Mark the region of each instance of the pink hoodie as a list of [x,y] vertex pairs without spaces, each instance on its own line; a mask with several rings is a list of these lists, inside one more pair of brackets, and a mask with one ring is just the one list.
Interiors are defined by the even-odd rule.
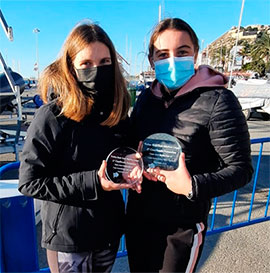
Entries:
[[[169,103],[165,102],[165,106],[167,107],[172,103],[175,98],[193,90],[196,88],[201,87],[215,87],[213,86],[222,87],[226,87],[228,82],[228,78],[224,75],[221,73],[215,70],[211,67],[207,65],[200,65],[196,70],[195,74],[185,85],[181,87],[175,96]],[[153,83],[152,91],[154,95],[158,97],[162,97],[162,94],[160,90],[160,84],[156,79]]]

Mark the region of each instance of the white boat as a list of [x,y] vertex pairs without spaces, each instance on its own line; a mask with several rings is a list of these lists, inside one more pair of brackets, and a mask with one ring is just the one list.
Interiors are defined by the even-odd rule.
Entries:
[[269,119],[270,115],[270,80],[258,79],[249,79],[247,80],[237,80],[236,85],[231,88],[234,93],[238,99],[242,107],[242,109],[247,119],[249,119],[254,112],[261,112],[265,119]]

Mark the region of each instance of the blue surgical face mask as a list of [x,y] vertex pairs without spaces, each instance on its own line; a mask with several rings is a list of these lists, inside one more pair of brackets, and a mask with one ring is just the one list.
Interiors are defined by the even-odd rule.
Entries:
[[156,79],[170,90],[174,90],[179,88],[185,84],[195,73],[194,66],[194,57],[192,56],[188,56],[186,57],[172,57],[154,62],[155,68]]

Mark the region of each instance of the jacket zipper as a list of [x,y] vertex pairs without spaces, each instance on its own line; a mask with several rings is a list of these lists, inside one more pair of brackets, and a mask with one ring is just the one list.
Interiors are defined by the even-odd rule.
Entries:
[[60,217],[64,208],[64,205],[62,204],[59,209],[57,215],[55,222],[53,225],[53,229],[51,234],[45,241],[45,243],[50,243],[52,239],[57,233],[57,228]]

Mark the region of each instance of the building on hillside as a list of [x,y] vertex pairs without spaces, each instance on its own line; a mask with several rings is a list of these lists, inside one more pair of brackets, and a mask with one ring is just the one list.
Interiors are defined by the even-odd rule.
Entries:
[[[237,38],[237,27],[233,26],[230,30],[226,32],[202,50],[200,58],[200,64],[207,64],[212,66],[222,72],[230,71],[233,56],[234,56],[235,47],[235,43]],[[239,37],[238,41],[238,45],[236,51],[236,58],[233,69],[237,70],[241,69],[242,65],[251,61],[252,61],[250,57],[246,56],[243,58],[240,53],[244,43],[252,44],[256,39],[261,32],[266,31],[270,31],[270,25],[249,25],[245,27],[240,27]]]

